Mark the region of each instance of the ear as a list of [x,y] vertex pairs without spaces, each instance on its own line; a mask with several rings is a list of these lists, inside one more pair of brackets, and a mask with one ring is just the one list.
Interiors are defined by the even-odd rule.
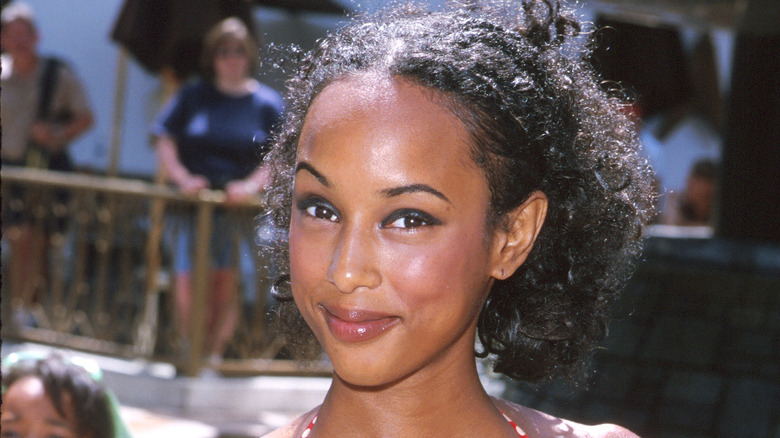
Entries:
[[548,202],[546,195],[539,191],[534,191],[525,202],[511,211],[505,214],[505,220],[495,232],[493,238],[491,276],[499,280],[503,280],[511,276],[526,259],[532,248],[546,217]]

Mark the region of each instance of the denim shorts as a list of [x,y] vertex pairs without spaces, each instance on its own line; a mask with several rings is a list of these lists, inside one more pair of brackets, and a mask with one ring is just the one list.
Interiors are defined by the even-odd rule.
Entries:
[[[222,209],[215,209],[209,244],[210,263],[212,269],[218,269],[236,267],[237,263],[238,243],[243,238],[240,234],[244,227],[238,222],[248,220],[247,216],[228,212]],[[196,210],[188,209],[187,211],[174,214],[169,223],[168,241],[174,258],[173,265],[175,272],[190,272],[194,261],[196,246]]]

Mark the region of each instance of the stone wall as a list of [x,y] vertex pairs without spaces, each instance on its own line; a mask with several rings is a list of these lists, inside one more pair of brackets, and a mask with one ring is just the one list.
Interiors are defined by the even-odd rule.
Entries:
[[616,318],[610,326],[610,334],[594,357],[594,371],[587,390],[579,390],[558,382],[536,387],[520,384],[509,384],[505,398],[560,416],[586,423],[612,422],[626,426],[643,437],[780,437],[780,248],[701,239],[684,240],[655,238],[650,240],[644,260],[616,306]]

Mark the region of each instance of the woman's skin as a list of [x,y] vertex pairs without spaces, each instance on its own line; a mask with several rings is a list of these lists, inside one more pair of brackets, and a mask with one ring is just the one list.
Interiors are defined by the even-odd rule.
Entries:
[[527,256],[544,219],[547,203],[546,196],[536,191],[495,230],[486,229],[490,194],[485,176],[471,159],[469,134],[435,92],[399,78],[364,74],[332,83],[319,94],[309,110],[299,143],[290,232],[291,287],[297,305],[328,355],[334,367],[334,379],[311,437],[353,437],[468,436],[517,437],[480,384],[473,354],[477,317],[495,279],[508,278]]
[[0,419],[0,437],[53,438],[77,438],[78,423],[68,395],[66,397],[64,405],[65,415],[59,414],[46,392],[42,381],[38,377],[30,376],[16,381],[3,395],[2,413]]

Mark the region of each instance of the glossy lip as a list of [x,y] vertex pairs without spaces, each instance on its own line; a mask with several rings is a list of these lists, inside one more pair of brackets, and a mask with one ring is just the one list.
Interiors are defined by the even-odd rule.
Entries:
[[346,309],[335,307],[320,305],[320,309],[325,317],[328,327],[332,335],[337,339],[343,342],[351,343],[368,341],[379,336],[394,326],[401,321],[399,317],[384,313],[358,309]]

